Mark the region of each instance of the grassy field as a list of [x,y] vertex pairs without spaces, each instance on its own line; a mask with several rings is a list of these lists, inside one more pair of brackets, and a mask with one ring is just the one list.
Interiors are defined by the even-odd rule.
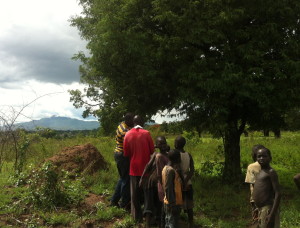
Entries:
[[[78,137],[62,140],[41,138],[30,144],[26,154],[26,167],[23,173],[14,178],[13,163],[13,157],[6,154],[0,175],[0,214],[0,227],[53,227],[57,226],[64,227],[80,227],[84,224],[98,224],[94,227],[136,227],[127,212],[117,208],[107,206],[109,198],[113,192],[117,178],[117,172],[113,158],[114,140],[108,137],[95,138],[91,137]],[[186,132],[183,134],[187,140],[186,151],[190,152],[194,158],[196,171],[193,182],[195,205],[195,223],[197,227],[249,227],[251,220],[249,200],[249,186],[242,181],[234,186],[223,183],[221,178],[223,157],[222,139],[212,139],[209,135],[199,138]],[[30,184],[22,185],[22,181],[30,169],[37,166],[47,157],[51,156],[60,151],[63,147],[91,143],[98,149],[110,166],[109,170],[97,172],[95,175],[78,177],[75,181],[63,181],[65,193],[72,202],[70,207],[47,207],[47,202],[43,207],[31,206],[35,190],[30,188]],[[300,227],[300,195],[293,182],[293,176],[300,171],[300,133],[290,132],[283,132],[281,138],[265,137],[259,132],[255,132],[241,138],[241,164],[243,173],[245,173],[247,166],[251,161],[251,149],[254,144],[263,144],[271,150],[273,158],[271,166],[277,170],[282,191],[281,214],[281,227],[289,228]],[[89,192],[103,197],[103,201],[95,206],[94,210],[90,211],[78,210],[75,205]],[[175,136],[167,136],[168,143],[173,149]],[[163,133],[152,132],[153,138]],[[186,215],[182,213],[182,220],[186,222]],[[45,174],[50,171],[46,169]]]

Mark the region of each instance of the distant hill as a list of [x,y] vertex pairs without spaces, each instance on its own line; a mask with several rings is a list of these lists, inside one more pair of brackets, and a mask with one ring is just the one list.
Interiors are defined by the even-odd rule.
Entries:
[[100,127],[100,125],[98,121],[85,121],[66,117],[62,117],[52,116],[54,117],[47,118],[43,118],[39,120],[33,120],[33,121],[16,124],[16,127],[21,128],[23,128],[27,130],[34,130],[37,128],[35,127],[40,127],[49,128],[55,130],[91,130],[96,129]]

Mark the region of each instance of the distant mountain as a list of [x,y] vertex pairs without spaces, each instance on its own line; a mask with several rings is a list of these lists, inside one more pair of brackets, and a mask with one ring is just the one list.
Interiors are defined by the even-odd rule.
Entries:
[[34,130],[37,128],[35,127],[40,127],[49,128],[55,130],[91,130],[96,129],[100,127],[100,125],[98,121],[85,121],[66,117],[62,117],[52,116],[54,117],[47,118],[43,118],[39,120],[33,120],[33,121],[16,124],[16,127],[21,128],[23,128],[27,130]]

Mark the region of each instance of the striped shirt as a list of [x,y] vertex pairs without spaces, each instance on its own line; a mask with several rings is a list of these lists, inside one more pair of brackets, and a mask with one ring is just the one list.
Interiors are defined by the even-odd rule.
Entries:
[[114,152],[117,153],[117,152],[122,153],[123,153],[123,145],[124,137],[127,131],[131,129],[124,123],[126,122],[121,122],[116,131],[116,137],[115,139],[116,143],[116,147]]

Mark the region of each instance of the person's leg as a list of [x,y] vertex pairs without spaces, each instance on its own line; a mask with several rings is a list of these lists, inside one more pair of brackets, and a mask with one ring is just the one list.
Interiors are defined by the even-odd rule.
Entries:
[[165,228],[165,223],[166,225],[165,221],[166,217],[164,206],[163,202],[162,204],[161,209],[161,217],[160,224],[160,228]]
[[120,207],[123,208],[127,208],[130,203],[130,177],[128,174],[127,177],[122,178],[121,185],[121,200]]
[[181,209],[180,206],[174,206],[174,208],[172,210],[172,220],[173,226],[174,228],[178,228],[179,227],[179,223],[180,213]]
[[168,228],[178,228],[179,226],[180,209],[180,206],[174,206],[171,208],[166,207],[166,204],[165,207],[165,227]]
[[168,228],[172,228],[172,225],[171,221],[172,215],[171,210],[167,207],[168,206],[164,204],[163,209],[164,209],[165,219],[164,217],[165,226],[162,227]]
[[144,214],[146,222],[146,228],[149,228],[151,225],[151,220],[153,213],[153,209],[152,205],[153,201],[152,189],[151,187],[149,188],[145,188],[144,191]]
[[187,210],[188,218],[189,228],[193,228],[194,224],[193,219],[193,209],[189,209]]
[[188,217],[189,227],[190,228],[192,228],[194,226],[193,217],[193,209],[194,205],[193,200],[193,190],[192,185],[189,185],[188,189],[185,193],[185,204]]
[[114,157],[118,171],[118,173],[120,177],[116,185],[114,193],[111,199],[111,205],[114,206],[118,206],[119,200],[121,199],[121,195],[122,179],[120,170],[120,166],[121,158],[123,157],[121,153],[116,153],[115,152]]
[[111,201],[111,204],[109,205],[114,206],[119,206],[119,204],[118,203],[121,197],[121,189],[122,181],[123,180],[119,179],[116,185],[114,193],[110,201]]
[[267,205],[269,206],[265,206],[261,208],[258,208],[259,212],[258,221],[258,226],[256,227],[261,228],[267,228],[267,223],[266,219],[270,211],[271,206]]
[[138,222],[141,222],[142,220],[142,213],[140,200],[141,192],[142,192],[138,186],[140,177],[136,176],[130,176],[130,181],[131,199],[131,214],[134,220]]

